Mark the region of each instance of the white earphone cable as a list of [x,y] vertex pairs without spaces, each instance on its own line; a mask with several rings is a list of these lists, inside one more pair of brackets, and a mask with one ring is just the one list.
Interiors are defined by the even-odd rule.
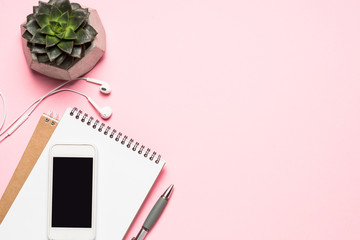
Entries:
[[[52,90],[47,94],[40,98],[35,101],[18,116],[5,130],[0,133],[0,137],[2,135],[16,123],[20,118],[24,116],[29,109],[36,104],[34,108],[26,115],[29,116],[32,114],[32,113],[37,107],[43,99],[50,95],[51,95],[52,92],[57,90],[70,82],[71,81],[66,81],[66,82],[60,85]],[[4,116],[6,116],[6,111],[4,111]],[[1,131],[1,127],[0,129]]]
[[43,98],[45,98],[60,92],[67,91],[73,92],[78,94],[81,95],[87,99],[88,99],[90,98],[86,95],[82,93],[72,89],[63,88],[61,89],[60,89],[53,91],[45,97]]
[[3,104],[3,110],[4,116],[2,122],[0,126],[0,130],[1,130],[5,122],[6,116],[6,103],[5,98],[1,92],[0,93],[0,97],[2,98]]
[[[54,93],[58,93],[55,91],[61,88],[67,84],[74,81],[80,80],[84,80],[89,82],[89,79],[91,78],[83,77],[79,77],[79,78],[72,80],[67,81],[64,83],[55,88],[49,92],[49,93],[38,99],[29,106],[17,120],[14,121],[16,121],[27,111],[36,103],[37,103],[33,109],[32,109],[28,115],[32,114],[32,113],[37,107],[41,102],[41,101],[49,96],[53,95]],[[79,94],[82,95],[88,99],[89,98],[85,95],[77,91],[69,89],[65,90],[67,91],[71,91]]]
[[[55,88],[50,91],[50,92],[36,100],[18,117],[4,130],[0,133],[0,142],[1,142],[20,126],[33,112],[43,100],[49,96],[50,96],[59,92],[66,91],[74,92],[83,96],[89,101],[89,99],[86,95],[74,90],[70,89],[60,89],[64,86],[69,83],[75,81],[73,80],[69,81],[67,81]],[[5,100],[4,96],[3,96],[0,91],[0,97],[2,98],[4,106],[4,117],[0,129],[1,130],[4,124],[6,116],[6,107]],[[89,82],[89,78],[83,77],[75,79],[76,80],[85,80]],[[29,110],[30,109],[30,113],[26,114]]]

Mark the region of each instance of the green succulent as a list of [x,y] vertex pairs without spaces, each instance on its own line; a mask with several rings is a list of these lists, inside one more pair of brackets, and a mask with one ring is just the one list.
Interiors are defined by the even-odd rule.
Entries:
[[22,36],[27,40],[27,45],[30,49],[31,53],[35,54],[38,62],[49,64],[62,68],[67,69],[84,56],[86,50],[91,44],[97,34],[96,30],[89,24],[89,12],[87,8],[82,8],[80,4],[76,3],[70,3],[69,0],[51,0],[47,3],[39,1],[39,5],[33,7],[33,13],[27,16],[27,21],[24,27],[26,30]]

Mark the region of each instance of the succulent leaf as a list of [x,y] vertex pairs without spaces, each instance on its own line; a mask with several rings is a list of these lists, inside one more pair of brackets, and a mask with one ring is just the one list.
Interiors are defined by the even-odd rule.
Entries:
[[67,23],[69,20],[69,12],[67,12],[69,11],[65,12],[59,17],[58,22],[61,23]]
[[77,36],[75,32],[72,28],[68,27],[67,27],[64,33],[64,39],[70,40],[74,40],[78,37]]
[[41,32],[37,32],[32,38],[30,41],[30,42],[40,44],[44,44],[46,43],[46,39],[45,35],[40,33]]
[[65,33],[63,32],[55,35],[57,36],[57,37],[62,40],[63,38],[64,40]]
[[44,27],[40,29],[40,33],[42,33],[48,35],[54,36],[56,33],[51,29],[50,25],[48,25],[44,26]]
[[34,44],[32,44],[29,40],[27,43],[27,47],[31,50]]
[[46,47],[51,47],[55,45],[61,41],[58,37],[54,36],[51,36],[47,35],[46,38]]
[[29,14],[27,17],[27,22],[32,21],[30,20],[35,20],[34,15],[35,14]]
[[29,42],[32,38],[33,35],[27,31],[25,31],[22,36],[24,38]]
[[54,0],[54,5],[58,7],[61,12],[71,11],[71,5],[69,1],[70,0],[56,0],[55,2]]
[[48,58],[47,54],[37,54],[37,58],[39,63],[44,63],[49,62],[49,58]]
[[39,6],[34,6],[33,9],[33,13],[36,14],[39,12]]
[[57,20],[61,15],[62,14],[60,10],[55,6],[53,5],[51,9],[50,16],[50,20],[53,21]]
[[67,56],[67,54],[66,53],[62,53],[56,60],[55,63],[56,61],[56,65],[58,65],[62,64],[65,59]]
[[78,45],[75,45],[73,48],[73,50],[71,54],[71,56],[77,58],[81,58],[82,52],[82,46]]
[[77,38],[74,43],[77,45],[81,45],[91,41],[91,39],[83,29],[80,29],[76,32]]
[[54,47],[49,48],[47,52],[48,57],[49,57],[50,62],[52,62],[63,53],[62,52],[57,46],[52,46]]
[[73,17],[73,16],[69,18],[68,26],[70,27],[75,31],[77,30],[84,21],[85,19],[85,17]]
[[81,5],[77,3],[71,3],[71,7],[73,11],[74,10],[81,8]]
[[57,45],[62,51],[67,53],[70,54],[71,54],[72,50],[73,50],[73,46],[74,42],[69,40],[64,40],[57,44]]
[[85,9],[81,8],[79,9],[73,10],[72,12],[72,16],[83,17],[88,18],[89,14],[88,9]]
[[47,3],[40,1],[39,2],[39,9],[38,11],[39,13],[50,14],[51,9],[51,5]]
[[74,60],[71,56],[67,55],[63,62],[61,63],[60,67],[64,69],[67,69],[71,67],[74,61]]
[[45,51],[47,51],[45,46],[43,45],[34,44],[32,47],[31,52],[33,53],[42,54],[47,52]]
[[35,34],[39,28],[39,26],[36,21],[37,20],[31,20],[25,24],[24,27],[25,29],[33,35],[35,35]]
[[87,24],[84,28],[85,31],[90,38],[92,42],[97,34],[97,32],[91,25]]
[[63,22],[61,23],[60,24],[63,29],[64,30],[65,30],[68,24],[68,23]]
[[35,15],[35,18],[40,27],[44,27],[44,26],[49,24],[50,16],[47,14],[39,13]]

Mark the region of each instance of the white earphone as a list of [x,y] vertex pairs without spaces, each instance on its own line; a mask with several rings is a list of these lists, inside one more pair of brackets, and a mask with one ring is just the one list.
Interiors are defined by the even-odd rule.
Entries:
[[87,81],[88,82],[94,83],[100,85],[101,85],[100,88],[100,92],[104,93],[105,94],[110,94],[111,90],[111,89],[110,85],[105,82],[95,79],[91,78],[84,77],[81,77],[77,79],[82,79]]
[[99,113],[103,119],[107,119],[111,117],[112,113],[112,109],[108,106],[104,107],[100,109],[96,103],[90,98],[87,98],[89,102]]
[[[9,136],[25,122],[31,114],[44,99],[54,94],[65,91],[68,91],[76,93],[85,97],[89,102],[98,112],[103,119],[109,119],[112,114],[112,109],[108,106],[101,108],[97,105],[95,101],[88,97],[87,95],[72,89],[61,88],[74,80],[70,81],[67,81],[52,90],[48,93],[42,97],[33,102],[20,116],[11,123],[7,129],[0,133],[0,143]],[[88,82],[100,85],[100,91],[104,94],[110,94],[111,90],[110,85],[105,82],[90,78],[83,77],[75,80],[84,80]],[[3,120],[0,126],[0,131],[4,124],[6,116],[6,104],[5,99],[2,93],[0,91],[0,97],[2,98],[3,102],[4,115]],[[28,110],[33,107],[31,111]]]

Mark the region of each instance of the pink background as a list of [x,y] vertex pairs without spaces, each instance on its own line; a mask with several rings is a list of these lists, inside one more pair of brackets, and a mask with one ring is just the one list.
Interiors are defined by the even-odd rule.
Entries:
[[[107,33],[107,51],[103,60],[87,75],[108,82],[112,87],[112,93],[108,98],[99,93],[97,86],[80,81],[70,86],[91,96],[101,106],[110,105],[114,111],[113,117],[106,122],[160,152],[167,161],[166,167],[125,239],[136,235],[151,207],[169,184],[175,183],[175,193],[162,217],[147,239],[254,239],[258,240],[359,239],[360,233],[360,126],[360,2],[356,0],[249,1],[237,0],[158,0],[116,1],[78,0],[81,4],[97,9]],[[27,67],[21,48],[20,25],[37,1],[2,1],[0,11],[1,42],[0,89],[5,95],[8,105],[7,125],[34,100],[61,83],[33,72]],[[2,194],[23,152],[41,114],[50,110],[62,114],[66,107],[76,106],[96,116],[96,113],[83,97],[69,93],[62,93],[44,101],[23,126],[0,145],[0,195]]]

